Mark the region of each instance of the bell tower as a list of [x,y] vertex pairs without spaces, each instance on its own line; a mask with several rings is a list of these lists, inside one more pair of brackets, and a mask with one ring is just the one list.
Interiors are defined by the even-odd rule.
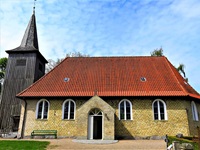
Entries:
[[0,129],[10,131],[16,131],[18,130],[19,122],[21,107],[21,103],[20,99],[16,98],[16,95],[22,91],[40,78],[45,74],[45,65],[47,61],[40,52],[39,49],[38,43],[36,23],[35,10],[33,10],[33,13],[30,20],[25,32],[23,38],[19,47],[10,50],[6,50],[9,56],[8,59],[4,81],[2,95],[0,105]]

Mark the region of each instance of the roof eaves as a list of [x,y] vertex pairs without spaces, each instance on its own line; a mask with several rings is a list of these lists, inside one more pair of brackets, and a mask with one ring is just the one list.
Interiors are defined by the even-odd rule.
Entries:
[[200,99],[200,95],[190,94],[187,95],[193,98]]

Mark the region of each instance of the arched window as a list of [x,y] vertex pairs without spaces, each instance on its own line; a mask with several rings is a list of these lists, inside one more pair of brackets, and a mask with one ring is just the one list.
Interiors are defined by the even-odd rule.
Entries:
[[154,120],[167,120],[167,111],[165,102],[162,100],[155,100],[152,105],[153,112],[154,116]]
[[47,119],[48,117],[49,103],[47,100],[43,99],[41,100],[37,103],[36,110],[36,119]]
[[119,110],[119,119],[122,120],[132,120],[132,105],[130,101],[126,99],[124,99],[121,101],[120,102],[118,106]]
[[75,119],[75,114],[76,106],[75,102],[71,99],[67,99],[69,100],[64,101],[62,108],[62,119],[68,119],[66,120]]
[[195,121],[199,121],[198,115],[198,111],[196,105],[194,101],[192,101],[191,104],[192,110],[193,120]]

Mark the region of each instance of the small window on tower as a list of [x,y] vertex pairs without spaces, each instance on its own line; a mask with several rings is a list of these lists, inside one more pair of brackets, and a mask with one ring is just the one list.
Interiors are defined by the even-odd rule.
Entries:
[[43,67],[41,63],[39,63],[39,70],[42,71],[43,71]]
[[16,66],[26,66],[26,59],[19,59],[17,60],[16,61]]

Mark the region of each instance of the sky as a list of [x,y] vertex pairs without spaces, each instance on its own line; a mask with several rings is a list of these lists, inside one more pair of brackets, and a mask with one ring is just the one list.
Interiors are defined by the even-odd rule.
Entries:
[[[52,59],[56,61],[59,58],[64,58],[67,53],[78,52],[92,56],[150,56],[150,52],[156,49],[163,48],[164,54],[172,64],[177,68],[181,62],[185,65],[185,71],[191,86],[200,93],[200,18],[200,0],[36,0],[35,9],[39,46],[40,51],[46,59]],[[0,0],[0,57],[8,57],[5,51],[19,46],[33,11],[34,0]]]

